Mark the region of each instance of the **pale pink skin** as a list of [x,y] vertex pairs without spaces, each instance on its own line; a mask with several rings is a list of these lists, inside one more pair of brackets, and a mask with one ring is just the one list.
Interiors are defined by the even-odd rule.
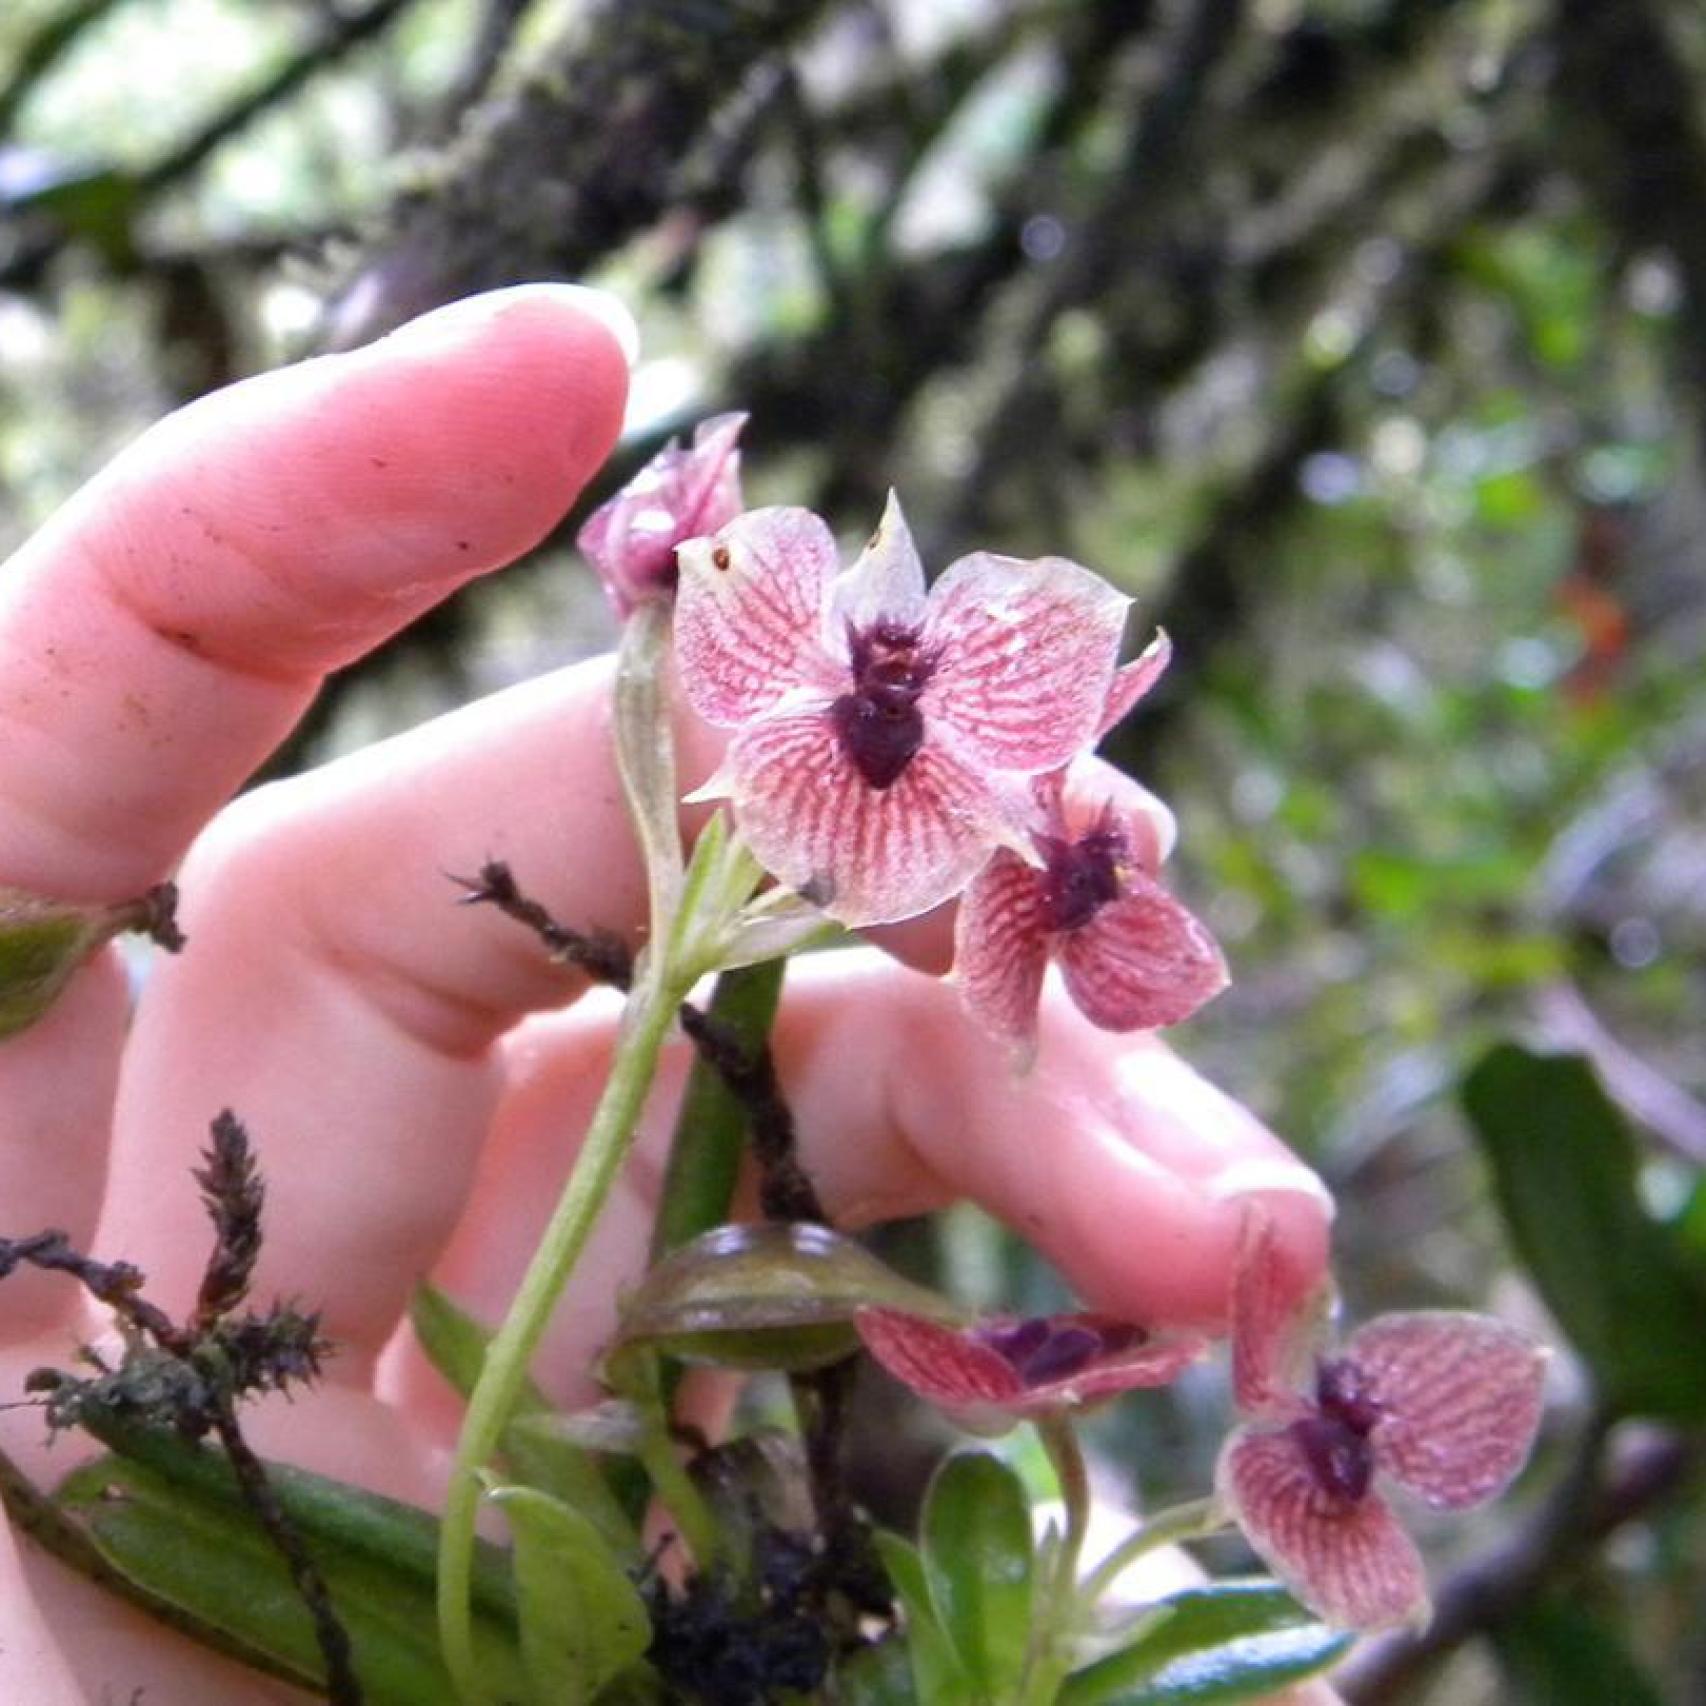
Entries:
[[[455,304],[364,351],[316,360],[233,387],[169,419],[136,443],[5,567],[0,588],[0,881],[99,903],[130,897],[181,864],[188,953],[155,966],[133,1023],[118,955],[92,962],[42,1025],[0,1044],[0,1198],[8,1234],[55,1224],[106,1256],[132,1256],[170,1309],[192,1298],[209,1236],[188,1174],[214,1111],[229,1104],[249,1122],[270,1184],[268,1234],[257,1289],[319,1302],[342,1350],[313,1394],[255,1405],[250,1427],[261,1450],[428,1505],[439,1497],[457,1409],[400,1324],[412,1287],[427,1274],[488,1321],[500,1316],[574,1153],[610,1056],[614,1008],[488,910],[459,907],[444,876],[500,855],[559,917],[639,935],[646,897],[609,745],[609,660],[578,666],[470,706],[366,752],[226,804],[306,709],[322,680],[472,578],[522,554],[548,532],[611,449],[627,381],[613,304],[561,286],[532,286]],[[1095,1033],[1065,1004],[1044,1003],[1049,1063],[1018,1087],[949,988],[875,951],[809,958],[791,970],[776,1050],[808,1164],[836,1218],[853,1225],[970,1196],[1042,1246],[1092,1308],[1118,1317],[1223,1326],[1241,1215],[1253,1192],[1273,1206],[1290,1296],[1321,1282],[1328,1204],[1318,1182],[1272,1135],[1158,1044]],[[110,1699],[230,1706],[305,1698],[193,1647],[0,1532],[0,1700],[70,1706]],[[638,1271],[687,1051],[672,1043],[629,1170],[534,1370],[565,1401],[590,1397],[589,1359],[612,1327],[614,1289]],[[0,1286],[0,1399],[107,1325],[57,1276],[17,1275]],[[77,1462],[77,1441],[44,1452],[38,1412],[0,1411],[0,1444],[45,1482]],[[696,782],[718,761],[720,740],[684,718],[684,775]],[[951,925],[941,916],[905,936],[914,963],[939,964]]]
[[[1152,1030],[1184,1021],[1228,984],[1226,964],[1211,934],[1158,880],[1159,855],[1148,814],[1078,766],[1034,778],[1029,798],[1029,858],[1000,849],[971,882],[962,901],[957,928],[955,972],[970,1011],[993,1032],[1028,1052],[1035,1040],[1036,1014],[1048,965],[1056,962],[1074,1002],[1092,1023],[1112,1031]],[[1160,634],[1142,655],[1115,675],[1098,732],[1110,731],[1154,684],[1170,660],[1170,642]],[[1102,889],[1089,904],[1074,901],[1073,871],[1079,888],[1098,881]]]
[[619,618],[625,618],[641,601],[673,597],[677,579],[675,550],[685,540],[718,530],[743,510],[738,437],[748,417],[732,412],[700,422],[688,447],[672,440],[585,522],[577,537],[577,546],[594,567]]
[[[859,1311],[854,1323],[866,1349],[887,1372],[929,1403],[960,1416],[968,1425],[991,1431],[1025,1418],[1068,1411],[1136,1388],[1166,1385],[1206,1352],[1207,1342],[1201,1335],[1151,1332],[1111,1318],[1085,1312],[1024,1320],[997,1317],[960,1329],[899,1310],[872,1308]],[[1028,1334],[1039,1342],[1008,1350],[1020,1333]],[[1062,1348],[1079,1353],[1063,1358]]]
[[1437,1509],[1462,1509],[1486,1502],[1501,1493],[1528,1459],[1540,1421],[1546,1352],[1530,1335],[1490,1317],[1454,1311],[1394,1313],[1371,1320],[1331,1353],[1315,1357],[1293,1298],[1278,1277],[1273,1229],[1253,1213],[1234,1298],[1234,1385],[1238,1404],[1254,1423],[1231,1434],[1216,1472],[1220,1494],[1252,1546],[1296,1595],[1329,1622],[1352,1630],[1426,1622],[1430,1605],[1422,1558],[1376,1485],[1388,1478]]
[[[850,926],[890,922],[921,914],[957,893],[1000,840],[1010,836],[1010,782],[1058,767],[1091,742],[1110,689],[1129,600],[1086,570],[1061,558],[1025,562],[979,553],[952,563],[930,592],[899,506],[892,497],[877,531],[854,566],[843,575],[828,527],[805,509],[760,509],[681,549],[676,638],[680,682],[691,705],[708,723],[733,731],[724,765],[703,794],[731,799],[740,831],[764,867]],[[860,698],[861,647],[902,659],[911,735],[898,737],[893,721],[869,734],[871,765],[860,763],[840,716]],[[904,738],[895,773],[876,774],[876,766]]]

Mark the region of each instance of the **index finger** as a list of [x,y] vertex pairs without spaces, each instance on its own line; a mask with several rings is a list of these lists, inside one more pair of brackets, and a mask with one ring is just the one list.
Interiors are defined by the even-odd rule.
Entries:
[[[0,580],[0,884],[82,903],[132,897],[171,869],[202,825],[293,726],[326,674],[371,648],[462,583],[507,561],[543,536],[604,457],[620,426],[631,323],[608,297],[566,286],[533,286],[472,299],[428,316],[366,351],[308,362],[219,392],[153,428],[14,556]],[[85,1242],[100,1199],[127,990],[110,953],[80,973],[44,1022],[0,1045],[0,1198],[8,1232],[55,1224]],[[8,1330],[23,1331],[61,1306],[65,1287],[35,1274],[13,1279],[4,1297]]]
[[0,585],[0,882],[77,900],[115,900],[137,892],[171,868],[202,824],[291,729],[327,673],[354,660],[467,581],[510,560],[542,538],[608,453],[619,428],[627,381],[622,310],[606,297],[570,286],[534,285],[469,299],[424,317],[370,348],[274,372],[205,398],[146,433],[13,558]]

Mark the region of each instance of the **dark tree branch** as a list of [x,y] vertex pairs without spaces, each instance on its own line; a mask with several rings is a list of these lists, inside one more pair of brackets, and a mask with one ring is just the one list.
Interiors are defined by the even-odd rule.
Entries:
[[273,73],[147,167],[131,174],[106,167],[51,182],[35,193],[17,198],[8,210],[12,227],[0,244],[0,286],[17,287],[33,284],[56,254],[79,236],[93,236],[115,265],[126,271],[139,266],[134,226],[138,215],[163,193],[191,176],[222,144],[295,93],[316,74],[383,30],[414,0],[374,0],[365,10],[347,16],[335,14],[319,34],[283,61]]
[[0,89],[0,141],[11,131],[19,110],[46,76],[82,38],[86,32],[112,10],[116,0],[74,0],[63,11],[45,20],[19,49],[7,82]]
[[218,147],[295,93],[313,77],[386,29],[414,0],[375,0],[363,10],[348,14],[332,13],[321,32],[284,60],[274,72],[141,173],[136,181],[138,197],[144,200],[193,173]]
[[362,342],[441,302],[479,290],[531,279],[578,275],[659,217],[671,203],[680,162],[753,67],[784,49],[822,14],[826,0],[606,0],[581,29],[578,19],[514,92],[473,111],[456,143],[428,181],[406,192],[390,212],[388,233],[375,244],[372,259],[332,311],[328,341],[339,348]]
[[1554,40],[1559,70],[1556,86],[1559,131],[1564,147],[1573,152],[1610,228],[1621,235],[1626,250],[1659,249],[1673,256],[1682,285],[1681,354],[1700,428],[1706,435],[1706,218],[1706,140],[1700,125],[1697,79],[1683,62],[1662,16],[1651,0],[1619,0],[1612,6],[1596,0],[1556,0]]

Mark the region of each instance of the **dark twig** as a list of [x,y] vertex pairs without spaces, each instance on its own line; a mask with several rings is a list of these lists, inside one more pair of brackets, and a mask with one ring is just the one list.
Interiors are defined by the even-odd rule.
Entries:
[[175,953],[182,951],[187,941],[177,923],[176,913],[179,897],[176,885],[168,880],[153,887],[126,908],[125,927],[146,936],[165,951]]
[[327,1698],[337,1706],[361,1706],[362,1690],[355,1673],[350,1638],[332,1603],[330,1593],[297,1528],[281,1506],[263,1464],[244,1438],[230,1392],[223,1390],[216,1392],[213,1424],[243,1496],[287,1566],[294,1586],[310,1615],[327,1672]]
[[825,1222],[828,1218],[812,1183],[797,1159],[795,1123],[779,1086],[770,1048],[747,1049],[711,1016],[684,1002],[679,1011],[680,1024],[702,1059],[717,1073],[747,1118],[751,1144],[760,1174],[760,1205],[765,1216],[771,1220]]
[[1513,1537],[1453,1571],[1436,1593],[1434,1617],[1424,1632],[1387,1635],[1361,1650],[1333,1679],[1347,1706],[1382,1706],[1397,1699],[1441,1659],[1469,1639],[1491,1631],[1618,1528],[1672,1496],[1694,1467],[1694,1455],[1683,1438],[1667,1430],[1654,1430],[1636,1442],[1605,1474],[1608,1424],[1595,1421],[1586,1431],[1566,1472],[1547,1499]]
[[261,1244],[260,1220],[266,1192],[241,1125],[227,1109],[219,1114],[212,1124],[212,1140],[203,1167],[193,1173],[215,1231],[215,1246],[204,1273],[191,1326],[191,1334],[200,1333],[239,1304],[246,1294]]
[[582,932],[560,923],[544,906],[523,893],[506,863],[489,859],[476,878],[451,877],[466,891],[461,902],[466,905],[489,905],[531,931],[544,944],[553,959],[576,968],[595,980],[626,991],[634,975],[630,949],[615,934],[601,930]]
[[[103,1263],[75,1250],[64,1233],[50,1230],[17,1240],[0,1239],[0,1280],[25,1264],[70,1275],[117,1316],[129,1339],[124,1362],[115,1370],[97,1361],[95,1376],[71,1376],[54,1369],[36,1370],[26,1380],[26,1390],[44,1394],[50,1426],[73,1426],[100,1413],[144,1415],[194,1439],[212,1430],[225,1449],[242,1496],[280,1554],[313,1621],[325,1666],[327,1698],[337,1706],[361,1706],[363,1693],[353,1667],[349,1637],[332,1605],[326,1584],[270,1485],[264,1466],[243,1437],[235,1403],[243,1395],[314,1379],[325,1347],[316,1317],[280,1303],[264,1314],[230,1315],[246,1295],[260,1249],[264,1190],[243,1125],[227,1109],[214,1119],[210,1145],[195,1176],[216,1234],[189,1324],[182,1326],[142,1295],[143,1273],[128,1262]],[[30,1501],[15,1487],[3,1490],[8,1505],[30,1510]]]

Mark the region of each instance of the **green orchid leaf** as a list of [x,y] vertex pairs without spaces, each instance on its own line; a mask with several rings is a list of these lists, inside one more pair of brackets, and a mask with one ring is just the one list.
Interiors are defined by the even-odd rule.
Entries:
[[[278,1553],[249,1510],[198,1493],[137,1462],[108,1457],[74,1471],[55,1492],[55,1503],[88,1537],[107,1562],[145,1589],[316,1688],[324,1679],[313,1623]],[[328,1543],[323,1536],[304,1536],[352,1644],[353,1665],[370,1706],[458,1706],[439,1655],[432,1581],[357,1549]],[[482,1670],[499,1696],[520,1699],[526,1678],[513,1626],[482,1605],[474,1619],[474,1636]]]
[[973,1687],[939,1621],[930,1594],[923,1561],[917,1549],[897,1534],[879,1531],[873,1539],[906,1618],[906,1647],[916,1699],[928,1706],[974,1706]]
[[[591,1450],[608,1449],[575,1434],[572,1417],[559,1416],[536,1385],[528,1379],[500,1441],[501,1453],[513,1479],[538,1489],[578,1509],[625,1558],[637,1559],[641,1553],[640,1536]],[[478,1379],[492,1332],[437,1288],[422,1283],[410,1300],[410,1321],[427,1358],[462,1397],[468,1397]]]
[[1706,1417],[1706,1358],[1700,1355],[1700,1324],[1706,1317],[1706,1288],[1674,1229],[1651,1218],[1637,1192],[1638,1153],[1632,1135],[1585,1060],[1574,1056],[1541,1056],[1509,1044],[1494,1048],[1472,1069],[1463,1086],[1463,1103],[1492,1169],[1494,1187],[1510,1236],[1551,1311],[1591,1368],[1608,1404],[1615,1410],[1693,1422]]
[[1489,1633],[1509,1686],[1511,1706],[1603,1706],[1608,1701],[1620,1706],[1664,1706],[1663,1697],[1613,1625],[1592,1616],[1578,1600],[1554,1596],[1524,1605],[1498,1622]]
[[[367,1558],[432,1587],[436,1579],[439,1524],[435,1515],[419,1507],[287,1464],[266,1461],[267,1478],[282,1510],[310,1544]],[[121,1419],[92,1409],[84,1411],[81,1423],[123,1460],[148,1470],[168,1484],[231,1511],[251,1526],[255,1523],[224,1453],[188,1441],[172,1430]],[[476,1607],[513,1622],[516,1601],[507,1560],[500,1547],[480,1541],[473,1559],[472,1594]]]
[[928,1490],[921,1523],[923,1565],[931,1601],[939,1621],[980,1698],[1005,1699],[1020,1679],[1031,1638],[1034,1562],[1029,1502],[1017,1474],[988,1453],[968,1452],[952,1455],[938,1469]]
[[1274,1583],[1232,1581],[1183,1592],[1157,1604],[1133,1643],[1070,1676],[1059,1693],[1057,1706],[1209,1706],[1214,1703],[1256,1700],[1317,1673],[1336,1662],[1350,1647],[1354,1637],[1328,1628]]
[[642,1658],[651,1641],[650,1619],[645,1604],[617,1558],[593,1524],[574,1508],[529,1486],[490,1486],[487,1496],[503,1510],[513,1537],[522,1652],[537,1706],[590,1706],[604,1688]]
[[840,1360],[859,1349],[852,1319],[859,1308],[881,1305],[958,1323],[966,1317],[949,1301],[900,1277],[850,1239],[819,1225],[763,1223],[721,1226],[694,1239],[654,1266],[623,1304],[618,1338],[604,1365],[607,1381],[618,1391],[630,1390],[640,1359],[658,1351],[688,1362],[744,1369],[811,1370]]

